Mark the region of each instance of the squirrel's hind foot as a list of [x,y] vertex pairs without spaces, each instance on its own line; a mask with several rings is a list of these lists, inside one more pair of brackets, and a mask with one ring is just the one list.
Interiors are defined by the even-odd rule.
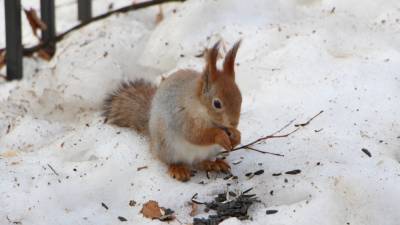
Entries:
[[192,173],[191,175],[191,170],[186,166],[182,164],[171,164],[170,166],[169,164],[168,173],[169,173],[171,177],[180,181],[185,182],[189,180],[190,180]]
[[221,159],[214,160],[216,161],[206,160],[202,161],[199,165],[199,169],[209,172],[209,171],[220,172],[226,173],[229,172],[231,167],[230,166],[227,162]]

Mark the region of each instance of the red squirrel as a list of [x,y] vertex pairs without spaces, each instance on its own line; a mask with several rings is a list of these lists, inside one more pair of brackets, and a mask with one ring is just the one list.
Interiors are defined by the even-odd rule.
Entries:
[[168,173],[174,178],[181,181],[188,181],[191,177],[191,169],[196,168],[208,171],[227,172],[231,169],[229,165],[225,160],[215,158],[222,149],[230,150],[241,142],[241,134],[237,129],[239,121],[242,101],[241,93],[235,81],[235,70],[234,70],[236,54],[240,45],[240,40],[228,51],[225,57],[222,70],[217,68],[220,42],[216,43],[212,48],[205,51],[205,69],[201,72],[190,70],[179,70],[162,81],[158,87],[150,82],[139,80],[124,84],[105,101],[105,115],[109,122],[122,127],[129,127],[149,138],[151,152],[163,162],[168,165]]

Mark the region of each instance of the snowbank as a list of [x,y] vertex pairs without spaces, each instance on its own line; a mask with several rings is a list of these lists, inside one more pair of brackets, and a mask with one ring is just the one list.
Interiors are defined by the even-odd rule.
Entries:
[[[174,209],[179,220],[184,224],[191,224],[190,207],[186,204],[196,192],[201,199],[208,199],[227,188],[243,190],[252,187],[263,203],[250,208],[251,221],[228,220],[222,224],[325,224],[396,225],[400,219],[400,114],[400,2],[394,0],[378,1],[335,0],[327,1],[318,0],[256,1],[225,0],[215,1],[198,0],[168,6],[165,20],[156,27],[154,23],[157,7],[121,15],[99,22],[71,35],[60,43],[57,55],[50,63],[32,59],[24,59],[25,80],[0,85],[0,225],[20,220],[23,224],[119,224],[118,216],[123,216],[132,224],[158,224],[162,222],[144,219],[139,212],[142,204],[151,199],[156,200],[163,206]],[[284,154],[284,158],[239,150],[228,157],[230,161],[241,160],[240,164],[232,166],[232,173],[239,177],[237,182],[223,180],[224,175],[212,175],[210,180],[200,172],[189,183],[180,183],[166,176],[166,167],[150,155],[146,141],[130,130],[104,124],[100,109],[104,96],[116,87],[121,80],[142,77],[153,80],[184,67],[199,69],[203,66],[201,58],[196,57],[203,49],[222,37],[227,48],[238,39],[244,39],[238,54],[237,77],[244,99],[240,128],[245,143],[277,130],[295,117],[299,124],[323,109],[323,114],[306,127],[288,138],[270,140],[259,149]],[[265,174],[248,179],[244,174],[264,168]],[[299,168],[301,173],[297,175],[271,175]],[[266,209],[279,210],[276,214],[266,215]],[[372,156],[362,153],[361,148],[368,149]],[[127,204],[134,199],[138,204],[132,207]],[[102,201],[108,206],[108,210],[101,206]],[[136,170],[145,165],[148,169]]]

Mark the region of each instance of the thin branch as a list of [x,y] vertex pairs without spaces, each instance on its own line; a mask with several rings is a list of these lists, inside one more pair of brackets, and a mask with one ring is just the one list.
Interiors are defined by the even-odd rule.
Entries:
[[306,122],[304,123],[299,124],[295,124],[295,127],[303,127],[308,125],[311,121],[324,112],[322,109],[320,112]]
[[[93,17],[89,20],[81,23],[75,26],[56,36],[55,39],[57,42],[61,40],[67,35],[73,31],[77,30],[89,24],[108,17],[115,14],[120,13],[124,13],[130,11],[139,9],[164,3],[171,2],[182,2],[186,0],[151,0],[153,1],[148,1],[134,4],[114,10],[98,16]],[[42,42],[37,45],[28,48],[24,48],[23,51],[24,56],[30,56],[34,53],[38,51],[48,45],[48,42]],[[0,52],[4,50],[6,48],[1,48]]]
[[55,175],[59,176],[59,175],[53,167],[49,164],[46,165],[52,170],[52,171]]
[[246,149],[258,152],[264,154],[268,154],[277,156],[284,157],[284,155],[276,153],[269,152],[260,150],[258,149],[256,149],[252,147],[247,146],[249,147],[245,147],[245,149]]
[[296,128],[290,132],[285,134],[277,135],[277,134],[281,132],[288,127],[295,121],[293,120],[292,120],[287,124],[277,131],[269,135],[259,138],[256,140],[244,145],[235,148],[229,151],[225,151],[218,153],[220,154],[224,154],[236,151],[243,149],[247,149],[262,153],[263,154],[270,154],[283,157],[284,155],[279,154],[275,153],[266,152],[253,148],[252,146],[256,144],[259,144],[269,139],[278,138],[284,138],[289,136],[296,132],[301,128],[306,126],[310,124],[310,122],[324,112],[323,111],[322,109],[319,113],[314,116],[304,123],[298,124],[295,125]]
[[246,148],[255,144],[257,144],[268,139],[279,138],[283,138],[287,137],[296,132],[301,128],[296,128],[296,129],[288,133],[280,135],[276,135],[275,133],[264,137],[262,137],[254,141],[247,144],[243,145],[239,147],[234,148],[234,149],[230,151],[233,151],[239,150],[245,148]]
[[289,127],[296,119],[293,119],[290,121],[284,126],[280,129],[270,135],[275,135],[281,132],[285,129]]

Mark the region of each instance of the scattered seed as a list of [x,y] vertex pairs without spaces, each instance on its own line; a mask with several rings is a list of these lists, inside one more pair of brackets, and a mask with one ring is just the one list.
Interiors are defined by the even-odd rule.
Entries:
[[240,160],[239,160],[232,162],[233,165],[237,165],[241,163],[243,161]]
[[134,207],[136,205],[136,201],[132,200],[129,201],[129,206]]
[[101,203],[102,207],[104,207],[107,211],[109,209],[107,205],[103,202]]
[[281,176],[283,174],[281,173],[273,173],[272,176]]
[[262,169],[260,170],[259,170],[255,172],[254,171],[254,175],[260,175],[264,173],[264,170]]
[[252,190],[254,189],[252,188],[250,188],[242,192],[242,194],[245,194],[251,191]]
[[174,211],[168,208],[167,209],[161,208],[162,216],[158,218],[161,221],[171,221],[175,219],[174,212]]
[[227,195],[232,195],[229,193],[221,193],[211,202],[202,203],[206,205],[205,211],[207,212],[211,210],[214,210],[216,214],[209,215],[208,218],[193,218],[193,225],[215,225],[220,223],[226,219],[231,217],[235,217],[241,220],[246,220],[251,218],[247,213],[249,208],[253,203],[260,202],[254,194],[245,194],[253,189],[248,189],[241,194],[228,201],[227,199]]
[[266,214],[268,215],[275,214],[279,211],[277,210],[266,210]]
[[210,179],[210,172],[208,171],[206,171],[206,175],[207,179]]
[[297,169],[295,170],[285,172],[285,174],[291,175],[295,175],[301,173],[301,170]]
[[121,216],[118,216],[118,219],[122,222],[126,222],[127,220],[127,219]]
[[253,172],[248,172],[250,173],[247,173],[244,175],[250,179],[254,177],[255,176]]
[[227,180],[228,180],[232,178],[233,176],[234,175],[230,174],[222,179]]
[[237,194],[231,191],[229,191],[228,194],[232,197],[236,197],[237,195]]
[[147,166],[141,166],[143,167],[139,167],[138,166],[137,171],[142,171],[140,170],[146,169],[149,167]]
[[365,148],[360,149],[369,157],[372,157],[371,153],[369,152],[370,151]]

